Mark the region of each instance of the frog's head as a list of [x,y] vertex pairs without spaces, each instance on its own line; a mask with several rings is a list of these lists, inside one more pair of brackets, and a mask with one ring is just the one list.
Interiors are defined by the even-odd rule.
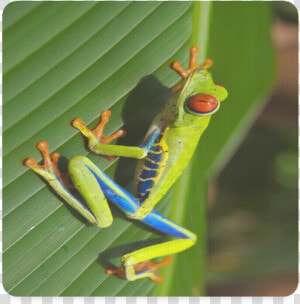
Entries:
[[177,106],[178,120],[182,122],[191,122],[201,120],[206,120],[219,109],[221,103],[228,95],[227,90],[221,85],[213,81],[211,74],[207,70],[213,63],[211,59],[207,59],[203,65],[198,66],[196,62],[198,51],[198,47],[193,47],[191,50],[191,56],[189,69],[186,71],[181,68],[178,62],[173,63],[173,68],[185,79],[183,83],[173,88],[172,91],[180,90],[177,102]]

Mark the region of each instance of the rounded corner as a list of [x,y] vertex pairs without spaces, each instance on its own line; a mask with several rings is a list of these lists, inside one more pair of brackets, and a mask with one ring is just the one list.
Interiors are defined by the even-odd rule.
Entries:
[[22,1],[16,0],[17,1],[13,1],[8,3],[7,2],[2,11],[2,20],[4,20],[5,12],[6,14],[7,9],[20,3],[22,3]]
[[7,295],[15,297],[17,297],[20,295],[14,294],[10,291],[8,291],[8,288],[4,285],[6,285],[5,278],[4,274],[3,277],[2,284],[4,291],[5,291]]
[[291,289],[290,293],[288,290],[288,292],[285,296],[284,294],[284,297],[288,297],[294,295],[295,293],[298,289],[299,283],[299,278],[297,275],[297,280],[295,282],[295,286],[291,288]]

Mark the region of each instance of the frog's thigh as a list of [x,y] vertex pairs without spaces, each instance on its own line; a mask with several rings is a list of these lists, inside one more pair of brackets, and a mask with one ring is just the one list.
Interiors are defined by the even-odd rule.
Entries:
[[[122,188],[100,169],[88,159],[82,156],[76,156],[70,160],[69,166],[69,170],[72,180],[76,186],[82,193],[88,204],[91,209],[93,208],[97,217],[102,218],[104,213],[105,213],[109,220],[110,217],[110,211],[107,203],[106,198],[116,205],[128,215],[135,213],[139,206],[138,200],[135,199],[132,195]],[[91,197],[91,204],[88,203]],[[101,202],[99,206],[98,200]]]
[[82,156],[76,156],[71,159],[69,163],[68,169],[70,174],[70,177],[76,188],[84,199],[97,222],[97,226],[102,227],[107,227],[111,225],[113,221],[113,217],[106,198],[97,179],[93,173],[90,169],[90,167],[95,167],[99,170],[90,160]]

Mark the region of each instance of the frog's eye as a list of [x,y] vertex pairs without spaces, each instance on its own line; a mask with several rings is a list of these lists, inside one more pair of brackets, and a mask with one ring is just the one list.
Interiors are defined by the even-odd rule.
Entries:
[[214,113],[219,107],[219,103],[217,99],[213,96],[208,94],[198,94],[189,98],[187,105],[188,109],[194,113],[201,115],[208,115]]

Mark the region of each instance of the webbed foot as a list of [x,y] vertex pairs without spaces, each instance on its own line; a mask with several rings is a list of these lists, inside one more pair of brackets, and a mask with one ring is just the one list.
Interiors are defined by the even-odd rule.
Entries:
[[66,188],[73,188],[74,186],[68,182],[68,175],[65,174],[61,172],[58,168],[58,163],[60,155],[58,152],[54,152],[51,156],[49,150],[49,146],[47,142],[46,141],[42,141],[37,144],[37,149],[41,152],[43,159],[43,165],[38,165],[34,158],[27,158],[24,164],[28,167],[35,171],[38,174],[49,179],[50,179],[52,175],[54,179],[58,178]]
[[[183,79],[186,79],[191,72],[192,71],[196,69],[206,69],[211,66],[212,66],[213,62],[211,59],[206,59],[206,61],[201,65],[197,65],[197,59],[199,50],[200,49],[196,46],[190,48],[190,55],[189,68],[186,70],[183,69],[178,61],[173,62],[171,66],[171,68],[175,70]],[[176,92],[181,87],[183,82],[181,82],[181,83],[171,88],[171,92]]]
[[[78,118],[73,121],[72,125],[80,131],[84,136],[88,138],[89,142],[89,146],[92,147],[96,144],[99,143],[104,144],[108,144],[112,141],[118,138],[123,137],[126,135],[126,131],[122,129],[120,129],[116,131],[109,136],[105,136],[103,135],[104,129],[106,125],[109,121],[109,117],[111,116],[111,112],[110,110],[106,110],[101,113],[100,117],[100,121],[93,131],[86,127],[86,126],[82,120]],[[108,160],[113,161],[117,157],[111,156],[106,156]]]
[[[166,258],[162,260],[163,261],[157,263],[153,263],[149,260],[144,261],[134,265],[135,277],[135,279],[137,279],[145,277],[149,277],[153,282],[158,283],[162,282],[163,281],[163,277],[162,276],[157,274],[157,271],[163,266],[169,264],[173,262],[173,258],[171,257],[166,257]],[[125,269],[126,268],[123,267],[116,269],[107,269],[106,272],[107,275],[115,274],[122,278],[125,278]]]

